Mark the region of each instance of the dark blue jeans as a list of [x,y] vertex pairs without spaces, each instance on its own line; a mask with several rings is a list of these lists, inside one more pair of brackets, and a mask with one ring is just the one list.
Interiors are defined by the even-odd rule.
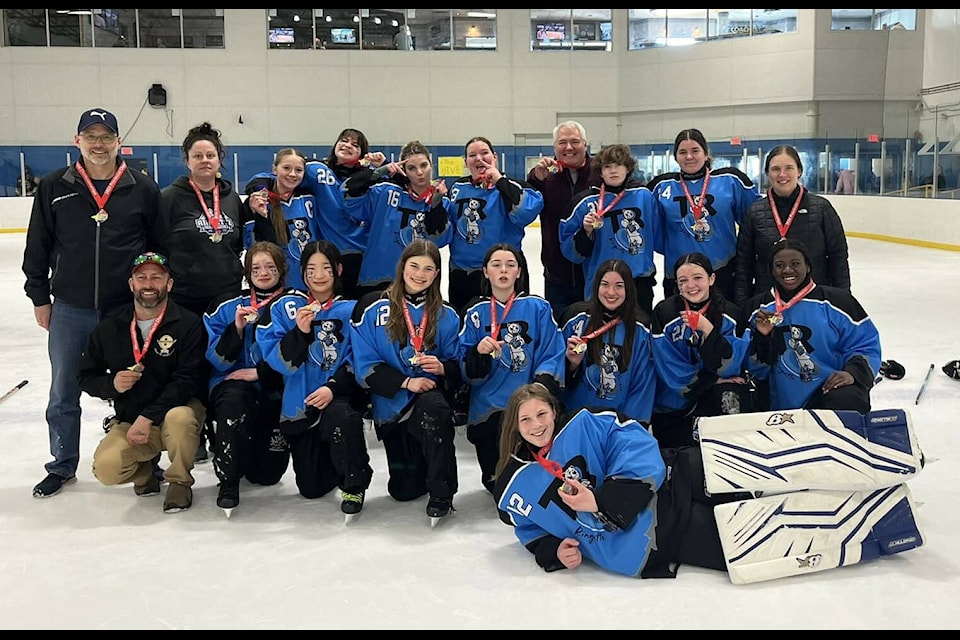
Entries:
[[544,281],[544,296],[551,306],[555,321],[559,324],[563,312],[569,305],[583,300],[583,287],[562,285]]
[[54,459],[45,465],[46,472],[70,478],[76,474],[80,455],[79,450],[81,415],[80,395],[81,391],[78,380],[79,361],[82,353],[86,349],[89,337],[99,321],[99,314],[97,310],[74,307],[57,300],[53,301],[48,338],[48,354],[51,366],[51,380],[48,403],[45,415],[49,432],[50,452]]

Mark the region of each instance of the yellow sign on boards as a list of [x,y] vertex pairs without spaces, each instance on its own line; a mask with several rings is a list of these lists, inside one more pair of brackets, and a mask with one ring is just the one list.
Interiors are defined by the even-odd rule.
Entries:
[[466,171],[463,158],[459,156],[448,157],[438,157],[438,177],[459,177],[465,175]]

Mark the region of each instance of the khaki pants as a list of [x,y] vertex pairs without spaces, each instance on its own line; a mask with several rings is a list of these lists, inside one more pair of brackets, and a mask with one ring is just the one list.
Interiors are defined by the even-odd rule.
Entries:
[[173,407],[166,415],[162,423],[152,427],[148,442],[142,445],[131,446],[127,441],[126,436],[131,424],[113,420],[109,426],[109,432],[100,442],[93,456],[93,474],[103,485],[110,486],[133,482],[137,487],[146,485],[153,471],[152,460],[162,451],[167,450],[170,463],[164,474],[164,479],[169,483],[175,483],[191,486],[194,482],[191,472],[198,446],[198,434],[207,412],[198,399],[194,398],[185,406]]

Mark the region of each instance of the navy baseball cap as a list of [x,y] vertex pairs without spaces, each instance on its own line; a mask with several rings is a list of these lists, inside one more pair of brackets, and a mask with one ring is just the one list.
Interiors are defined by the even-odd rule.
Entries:
[[99,124],[103,125],[112,130],[115,134],[119,135],[119,128],[117,120],[115,116],[107,110],[100,108],[94,108],[83,113],[79,122],[77,132],[79,135],[84,130],[92,125]]

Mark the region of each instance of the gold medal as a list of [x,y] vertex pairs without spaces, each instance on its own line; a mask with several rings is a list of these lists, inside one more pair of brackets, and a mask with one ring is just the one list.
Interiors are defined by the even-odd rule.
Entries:
[[259,314],[256,312],[251,312],[245,316],[246,321],[250,323],[256,322],[259,318]]
[[130,371],[141,373],[144,371],[144,367],[141,363],[137,363],[133,365],[132,365],[126,368]]
[[573,349],[575,353],[580,354],[584,353],[587,349],[587,344],[584,342],[582,342],[575,345]]
[[560,167],[556,165],[551,165],[548,169],[548,170],[550,174],[555,174],[559,173],[560,169]]
[[500,352],[499,350],[495,350],[490,352],[490,357],[494,359],[498,359],[500,356]]
[[210,241],[214,243],[219,243],[222,239],[222,235],[218,232],[216,232],[209,237]]
[[782,314],[777,313],[767,317],[768,322],[773,326],[778,326],[783,322],[783,318]]
[[109,217],[107,213],[104,209],[100,209],[95,215],[91,216],[91,220],[92,219],[99,224],[105,222]]
[[415,354],[410,358],[409,359],[409,363],[414,366],[417,366],[419,362],[419,354]]
[[314,303],[309,304],[308,307],[314,314],[318,313],[322,308],[322,305],[319,303],[314,302]]
[[598,220],[594,221],[592,225],[594,229],[598,229],[603,227],[604,226],[604,222],[602,218],[598,219]]

